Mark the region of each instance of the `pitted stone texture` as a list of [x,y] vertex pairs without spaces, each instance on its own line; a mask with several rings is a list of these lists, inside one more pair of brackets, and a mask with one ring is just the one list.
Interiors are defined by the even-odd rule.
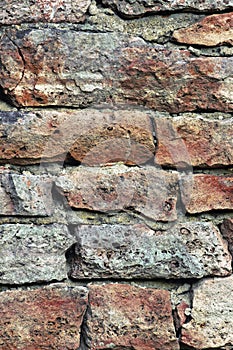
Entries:
[[191,111],[199,109],[208,109],[228,112],[232,110],[232,87],[233,57],[193,57],[188,50],[171,50],[158,45],[146,44],[142,39],[117,33],[89,33],[49,28],[33,29],[25,25],[24,29],[11,28],[4,31],[0,40],[0,55],[1,59],[0,84],[7,97],[17,106],[49,106],[53,105],[78,107],[105,102],[139,104],[159,110],[173,112]]
[[0,268],[0,284],[20,284],[47,281],[63,280],[67,276],[66,265],[65,252],[75,241],[65,225],[52,224],[50,225],[15,224],[0,225],[0,241],[1,245]]
[[21,112],[0,112],[0,160],[16,164],[41,163],[49,161],[59,160],[63,161],[70,156],[83,164],[92,165],[111,163],[121,161],[127,164],[140,164],[146,162],[154,157],[155,150],[150,119],[150,111],[138,108],[130,109],[114,108],[105,108],[78,110],[56,110]]
[[227,244],[222,238],[217,228],[211,223],[203,223],[199,222],[191,223],[185,222],[175,226],[169,230],[165,231],[153,231],[143,224],[139,224],[130,226],[122,225],[85,225],[77,226],[75,232],[77,243],[68,254],[68,261],[70,268],[69,275],[73,278],[77,279],[88,278],[119,278],[123,279],[144,278],[201,278],[208,275],[223,276],[231,274],[231,256],[228,251]]
[[[190,179],[191,183],[192,181],[192,190],[189,192],[185,190],[185,183],[182,189],[182,198],[186,209],[188,213],[199,213],[214,210],[218,210],[233,209],[233,176],[222,176],[203,174],[194,174]],[[186,182],[188,185],[188,181],[186,177]],[[189,186],[189,191],[191,188],[191,186]]]
[[177,173],[167,172],[153,167],[137,168],[131,168],[121,165],[118,165],[106,168],[90,168],[80,167],[75,169],[67,168],[55,180],[56,185],[61,194],[65,196],[70,207],[77,209],[86,209],[101,212],[124,211],[122,210],[130,211],[131,210],[144,215],[155,220],[166,221],[171,221],[175,220],[177,216],[176,209],[178,190],[178,177]]
[[223,279],[217,278],[204,280],[194,285],[194,293],[193,306],[191,316],[191,321],[188,323],[183,325],[181,340],[184,344],[188,345],[195,349],[231,349],[233,345],[233,335],[232,331],[233,327],[233,320],[231,316],[233,312],[233,277],[231,276]]
[[8,215],[31,216],[47,216],[52,214],[53,210],[52,187],[52,181],[50,177],[46,175],[37,176],[25,171],[23,174],[14,173],[3,168],[4,169],[0,169],[0,215]]
[[114,349],[151,350],[158,350],[162,349],[171,350],[175,350],[179,349],[178,343],[175,335],[172,316],[172,311],[169,292],[164,290],[149,289],[136,287],[125,284],[108,284],[104,285],[89,285],[90,295],[89,299],[90,301],[91,315],[87,322],[88,330],[88,334],[91,339],[90,346],[91,350],[97,350],[109,348]]
[[229,250],[233,257],[233,218],[227,218],[229,219],[224,219],[224,220],[220,228],[221,232],[223,236],[227,241],[228,242]]
[[187,28],[176,30],[173,34],[174,39],[181,43],[195,45],[214,46],[224,44],[233,45],[233,12],[229,13],[212,15],[205,18],[199,22]]
[[175,166],[180,167],[185,164],[197,167],[211,167],[228,166],[233,164],[233,118],[224,118],[220,120],[218,114],[204,114],[197,114],[185,113],[175,117],[163,116],[159,116],[153,120],[155,120],[157,134],[158,146],[156,153],[155,160],[157,164],[169,166]]
[[62,284],[53,284],[48,287],[32,290],[21,290],[7,291],[0,293],[0,301],[1,305],[0,316],[0,344],[1,350],[7,350],[11,349],[24,350],[48,349],[55,350],[72,350],[77,349],[80,343],[80,329],[85,311],[87,306],[87,289],[82,287],[73,287]]
[[223,10],[232,9],[233,5],[232,0],[205,0],[201,1],[195,0],[177,0],[171,1],[163,0],[159,1],[155,0],[132,0],[102,0],[103,4],[110,6],[114,9],[116,9],[119,13],[125,17],[135,17],[143,15],[150,13],[162,12],[167,11],[173,11],[184,10],[192,12],[193,11],[199,11],[201,12],[206,11]]
[[85,15],[90,4],[92,0],[35,0],[30,1],[26,0],[19,2],[15,0],[1,0],[0,3],[1,12],[0,13],[0,25],[7,25],[31,22],[72,22],[74,23],[82,21],[85,19]]

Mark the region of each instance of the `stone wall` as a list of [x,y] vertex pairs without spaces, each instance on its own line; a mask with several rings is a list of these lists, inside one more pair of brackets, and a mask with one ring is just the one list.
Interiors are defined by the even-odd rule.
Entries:
[[0,350],[108,350],[194,350],[233,349],[233,284],[232,265],[233,243],[233,131],[232,127],[233,95],[233,5],[232,0],[147,0],[81,0],[0,1],[0,250]]

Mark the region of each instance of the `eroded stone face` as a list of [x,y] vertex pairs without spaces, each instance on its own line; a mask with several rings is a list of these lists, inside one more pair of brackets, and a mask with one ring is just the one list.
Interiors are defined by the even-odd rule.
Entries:
[[169,230],[165,231],[153,231],[143,224],[133,225],[85,225],[77,226],[75,232],[77,243],[73,250],[68,253],[68,261],[70,268],[69,273],[71,277],[76,279],[89,278],[118,278],[122,279],[147,278],[151,279],[156,278],[199,278],[210,275],[223,276],[231,274],[231,256],[228,251],[226,242],[222,239],[221,235],[216,227],[210,223],[202,223],[198,222],[192,223],[185,222],[181,224],[177,224]]
[[0,284],[19,284],[38,282],[50,282],[55,280],[60,281],[67,277],[65,252],[75,241],[65,225],[54,224],[48,225],[18,224],[5,224],[0,226],[0,241],[1,245],[0,268]]
[[6,0],[1,0],[0,3],[1,12],[0,15],[0,24],[4,24],[6,25],[22,23],[31,22],[71,22],[76,23],[84,20],[84,17],[91,2],[91,0],[50,0],[48,1],[44,0],[30,1],[24,0],[20,2],[13,0],[10,1]]
[[194,182],[193,183],[192,190],[190,186],[191,191],[189,193],[185,189],[185,184],[183,188],[182,198],[188,213],[199,213],[214,210],[218,210],[233,209],[233,176],[228,176],[201,174],[195,174],[190,181]]
[[233,277],[231,276],[223,279],[217,278],[204,280],[194,285],[194,295],[193,306],[191,316],[191,321],[188,323],[183,325],[182,332],[181,341],[185,344],[195,348],[196,349],[202,349],[217,348],[230,349],[233,345],[233,334],[232,336],[233,321],[231,315],[233,311]]
[[137,108],[132,110],[119,108],[106,108],[78,110],[52,110],[23,112],[0,112],[0,136],[0,160],[16,164],[41,163],[59,160],[63,161],[70,156],[77,161],[90,166],[117,162],[121,161],[127,164],[139,164],[144,163],[153,158],[155,150],[152,134],[150,119],[150,111]]
[[4,31],[0,40],[0,54],[1,58],[0,83],[5,93],[16,106],[45,106],[58,105],[80,107],[106,102],[138,104],[162,111],[168,111],[173,113],[201,109],[223,111],[232,111],[232,57],[193,57],[188,50],[171,50],[158,45],[146,44],[142,39],[116,33],[89,33],[49,28],[33,29],[27,26],[23,29],[12,28]]
[[23,350],[47,349],[56,350],[61,349],[72,350],[77,349],[80,343],[80,328],[87,305],[87,289],[82,287],[73,287],[62,284],[55,284],[43,288],[32,290],[20,290],[0,292],[0,299],[1,306],[0,315],[0,345],[2,350],[16,349]]
[[233,45],[233,12],[228,13],[213,15],[206,17],[199,22],[187,28],[176,30],[173,34],[173,36],[178,42],[188,44],[195,45],[214,46],[218,45],[223,44]]
[[62,195],[65,196],[70,207],[76,209],[86,209],[106,213],[114,211],[135,211],[155,220],[166,221],[171,221],[175,220],[177,216],[176,209],[178,190],[178,180],[177,173],[173,172],[168,172],[152,167],[131,168],[120,165],[104,168],[91,168],[81,167],[74,169],[68,168],[55,178],[55,184]]
[[221,115],[208,114],[200,115],[185,113],[176,117],[162,116],[154,119],[156,125],[158,144],[155,157],[155,162],[161,165],[181,167],[187,165],[202,167],[214,167],[231,165],[233,162],[233,147],[232,143],[233,135],[233,119],[228,115],[224,118],[225,114],[221,116],[223,119],[219,119]]
[[134,350],[158,350],[162,348],[169,350],[176,350],[179,348],[177,340],[175,336],[170,299],[170,293],[164,290],[148,289],[136,287],[125,284],[107,284],[105,285],[89,285],[90,293],[90,301],[91,315],[88,320],[88,335],[90,338],[90,348],[93,350],[110,348],[117,349],[124,347]]
[[152,0],[148,1],[138,0],[134,1],[124,0],[103,0],[103,3],[110,6],[126,17],[135,17],[149,13],[154,13],[162,11],[172,11],[183,10],[183,9],[191,11],[203,11],[224,10],[232,8],[233,4],[231,0],[205,0],[201,1],[195,0],[180,0],[168,1],[164,0],[160,1]]
[[223,236],[227,241],[228,242],[229,250],[233,257],[233,218],[228,217],[230,218],[225,219],[220,227],[221,232]]

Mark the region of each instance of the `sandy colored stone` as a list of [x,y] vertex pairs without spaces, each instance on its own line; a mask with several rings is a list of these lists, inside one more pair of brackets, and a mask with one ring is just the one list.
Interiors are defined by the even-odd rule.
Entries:
[[7,25],[16,24],[30,22],[72,22],[74,23],[82,21],[85,19],[84,15],[85,15],[90,4],[91,0],[48,0],[34,0],[30,1],[26,0],[19,2],[15,0],[0,0],[0,25]]
[[80,110],[55,110],[51,109],[43,111],[0,112],[0,159],[4,162],[8,162],[16,164],[40,163],[59,160],[63,161],[71,157],[77,161],[87,165],[95,165],[121,161],[127,164],[139,164],[144,163],[153,158],[155,150],[150,119],[150,111],[138,108],[130,110],[126,109],[109,107],[109,108],[90,109]]
[[153,231],[143,224],[129,225],[85,225],[77,226],[75,230],[75,235],[77,242],[76,246],[72,248],[67,256],[70,268],[69,274],[72,278],[79,279],[86,278],[90,279],[109,278],[132,279],[137,278],[141,279],[168,278],[172,279],[189,278],[200,278],[211,275],[219,276],[220,275],[225,276],[231,274],[231,256],[228,251],[227,244],[222,238],[217,228],[211,223],[194,222],[192,223],[185,222],[176,225],[172,228],[165,231]]
[[67,201],[70,207],[76,209],[86,209],[99,212],[134,211],[144,215],[155,220],[166,221],[172,221],[177,218],[176,207],[178,191],[178,182],[177,173],[171,173],[152,167],[129,168],[122,165],[111,166],[113,167],[101,168],[93,168],[79,167],[75,169],[70,168],[66,168],[63,173],[55,178],[55,183],[57,188]]
[[233,12],[228,13],[218,14],[208,16],[203,19],[199,22],[194,24],[189,27],[176,30],[173,34],[174,39],[181,43],[196,45],[213,46],[225,44],[229,45],[233,45]]
[[189,183],[189,191],[185,191],[185,184],[183,187],[183,191],[182,196],[185,207],[188,213],[199,213],[214,210],[218,210],[233,209],[233,176],[228,176],[201,174],[197,174],[189,178],[192,184],[192,188]]
[[127,348],[134,350],[157,350],[162,349],[171,350],[175,350],[179,348],[175,334],[172,316],[172,311],[169,292],[164,290],[149,289],[136,287],[125,284],[108,284],[104,285],[89,285],[90,294],[89,299],[90,303],[91,315],[88,319],[87,325],[88,327],[88,335],[90,338],[90,347],[92,350],[112,348],[111,349]]
[[204,280],[194,285],[194,296],[190,322],[183,325],[182,330],[181,341],[185,344],[197,349],[225,349],[227,350],[232,348],[233,344],[233,336],[232,332],[233,326],[233,320],[231,316],[233,311],[233,277],[231,276],[223,279],[217,278]]
[[188,165],[200,167],[213,167],[228,166],[233,164],[233,119],[231,118],[219,119],[217,115],[209,114],[200,115],[185,113],[175,117],[164,116],[166,117],[159,116],[153,120],[155,120],[157,134],[158,146],[155,157],[155,162],[161,165],[181,167],[183,165]]
[[8,215],[31,216],[47,216],[52,214],[53,210],[52,187],[53,183],[50,177],[45,175],[37,176],[27,172],[21,174],[7,170],[3,167],[0,171],[0,215]]
[[233,218],[227,218],[226,220],[225,218],[220,228],[221,232],[224,238],[227,240],[228,244],[229,250],[233,257]]
[[77,349],[80,343],[80,329],[88,302],[87,297],[87,289],[82,287],[73,287],[62,284],[53,284],[48,287],[32,290],[16,290],[1,292],[0,297],[1,308],[0,313],[0,342],[1,350],[17,349],[18,350],[36,350],[40,349],[47,350],[72,350]]
[[155,0],[149,0],[145,1],[141,0],[131,0],[133,1],[125,0],[103,0],[104,4],[109,6],[116,10],[124,17],[135,17],[152,13],[168,11],[172,11],[185,10],[190,12],[205,11],[223,10],[232,9],[233,5],[232,0],[204,0],[200,1],[196,0],[176,0],[172,1],[162,0],[159,1]]
[[50,27],[35,29],[25,25],[22,29],[16,27],[3,30],[0,40],[0,54],[1,58],[0,79],[0,85],[7,96],[16,106],[48,106],[52,105],[82,107],[100,103],[109,103],[140,104],[157,110],[175,113],[200,109],[222,111],[226,112],[232,110],[232,83],[233,57],[195,57],[187,50],[170,49],[157,45],[150,45],[140,38],[117,33],[98,33],[78,32],[64,29],[60,30]]
[[65,252],[75,241],[65,225],[54,224],[48,225],[18,224],[4,224],[0,226],[0,244],[1,248],[0,265],[0,284],[19,284],[38,282],[43,282],[60,281],[67,277]]

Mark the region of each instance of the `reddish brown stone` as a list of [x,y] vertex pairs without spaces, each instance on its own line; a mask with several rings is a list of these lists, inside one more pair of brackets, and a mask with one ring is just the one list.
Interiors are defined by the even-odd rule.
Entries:
[[72,110],[66,110],[58,111],[54,110],[27,112],[0,112],[0,160],[16,164],[23,164],[44,162],[56,160],[64,160],[71,155],[76,160],[83,164],[92,165],[111,163],[119,161],[129,164],[139,164],[144,163],[153,158],[155,150],[151,128],[150,117],[150,112],[142,109],[123,109],[119,107],[119,109],[108,108],[88,109],[76,111]]
[[84,16],[92,0],[48,0],[33,0],[31,1],[23,0],[19,2],[15,0],[1,0],[0,3],[1,12],[0,13],[0,24],[15,24],[29,22],[73,22],[73,23],[82,21],[84,20]]
[[232,82],[231,78],[233,67],[233,57],[192,57],[188,50],[170,50],[157,45],[151,46],[140,39],[113,33],[90,33],[65,30],[60,31],[49,28],[33,29],[28,26],[27,30],[12,28],[3,33],[0,40],[0,55],[2,64],[0,70],[0,85],[7,96],[17,106],[44,106],[48,105],[81,106],[105,102],[116,102],[144,105],[162,111],[178,112],[202,109],[208,110],[231,111],[233,107],[232,100]]
[[182,164],[201,167],[211,167],[224,166],[233,164],[233,149],[232,145],[233,133],[233,118],[219,119],[217,115],[214,119],[212,114],[204,114],[203,116],[194,114],[183,114],[174,118],[166,117],[159,117],[154,119],[156,126],[158,143],[158,147],[156,153],[155,160],[157,164],[176,167],[182,166]]
[[220,228],[222,234],[225,239],[227,240],[230,253],[233,255],[233,218],[229,218],[224,220]]
[[182,195],[186,210],[190,213],[199,213],[212,210],[216,210],[233,209],[233,176],[219,176],[203,174],[195,174],[190,181],[192,181],[192,189],[190,193],[186,192],[184,188]]
[[104,212],[119,211],[126,210],[124,211],[132,210],[142,214],[155,220],[168,221],[172,221],[176,219],[176,206],[178,191],[178,181],[176,173],[171,173],[151,167],[145,168],[129,168],[121,165],[105,168],[89,168],[81,167],[74,169],[67,168],[62,175],[55,179],[56,186],[67,199],[68,203],[72,208],[79,209],[85,209]]
[[103,0],[103,4],[110,6],[118,11],[121,15],[129,17],[137,17],[145,14],[158,12],[184,10],[192,12],[202,11],[225,10],[232,7],[231,1],[227,0],[201,0],[203,1],[195,0],[172,0],[174,1],[162,0],[159,1],[155,0],[145,1],[139,0],[135,0],[131,1],[127,0]]
[[233,12],[228,13],[213,15],[206,17],[199,22],[196,23],[187,28],[185,28],[174,31],[173,36],[177,41],[182,43],[194,45],[214,46],[218,45],[223,44],[233,45]]
[[33,290],[24,290],[8,291],[0,293],[0,301],[1,305],[0,316],[0,344],[1,350],[17,349],[18,350],[36,350],[40,349],[63,350],[74,350],[80,345],[80,327],[82,323],[87,304],[87,289],[80,287],[72,287],[61,284],[57,284],[45,288]]
[[127,348],[134,350],[158,350],[163,349],[170,350],[174,350],[179,348],[177,340],[175,336],[170,298],[170,293],[164,290],[148,289],[140,288],[124,284],[108,284],[104,285],[90,285],[90,301],[91,315],[88,320],[89,336],[91,340],[91,350],[112,348],[113,349]]

